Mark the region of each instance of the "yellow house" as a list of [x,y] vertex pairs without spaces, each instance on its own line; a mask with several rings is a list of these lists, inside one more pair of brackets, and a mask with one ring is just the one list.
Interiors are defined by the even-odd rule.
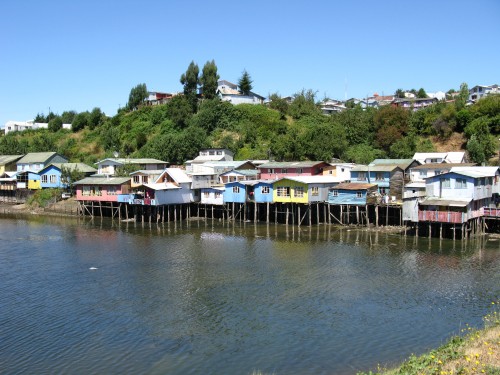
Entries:
[[278,203],[300,203],[323,202],[328,199],[328,189],[344,181],[342,178],[329,176],[318,175],[316,176],[296,176],[283,178],[277,181],[273,185],[273,202]]

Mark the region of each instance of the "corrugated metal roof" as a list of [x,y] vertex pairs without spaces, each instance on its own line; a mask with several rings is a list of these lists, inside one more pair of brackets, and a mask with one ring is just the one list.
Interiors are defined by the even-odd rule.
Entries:
[[203,164],[204,165],[212,167],[230,167],[237,168],[243,165],[249,161],[208,161]]
[[411,168],[412,170],[429,169],[446,169],[448,170],[454,167],[462,166],[466,167],[475,166],[475,164],[473,163],[446,163],[442,162],[444,163],[429,163],[421,165]]
[[184,170],[179,168],[167,168],[165,171],[175,182],[180,183],[191,183],[192,179],[188,176]]
[[427,198],[418,204],[423,205],[447,206],[454,207],[465,207],[471,202],[472,198],[466,199],[457,199],[453,200],[441,198],[437,198],[432,197],[428,198]]
[[74,185],[121,185],[125,183],[130,181],[132,179],[129,177],[87,177],[83,179],[74,183]]
[[143,174],[148,175],[158,175],[164,172],[164,169],[159,169],[161,170],[156,169],[158,170],[139,170],[129,173],[129,175]]
[[341,183],[332,188],[332,189],[343,190],[365,190],[373,188],[376,188],[377,186],[376,184],[362,183]]
[[122,164],[169,164],[168,162],[156,159],[150,158],[106,158],[96,163],[96,164],[100,164],[106,161],[111,161]]
[[278,180],[282,180],[286,179],[298,182],[307,184],[330,183],[339,183],[345,181],[345,179],[343,178],[330,176],[328,175],[319,175],[315,176],[296,176],[284,177]]
[[382,165],[392,165],[397,166],[403,169],[405,169],[409,167],[414,161],[414,159],[376,159],[369,163],[377,166]]
[[362,171],[366,172],[370,171],[371,172],[390,172],[398,168],[403,169],[401,167],[394,165],[378,165],[367,167],[369,166],[362,165],[358,165],[351,170],[351,172],[358,172]]
[[176,184],[170,183],[152,183],[150,184],[143,184],[138,187],[143,186],[144,186],[151,189],[156,191],[161,190],[168,190],[181,189],[181,187],[174,185]]
[[0,155],[0,165],[4,165],[18,160],[19,159],[23,157],[23,155]]
[[18,161],[18,164],[42,163],[44,163],[56,154],[56,152],[38,152],[36,153],[29,153],[27,154]]
[[492,166],[493,167],[488,166],[482,167],[484,166],[475,166],[473,167],[454,167],[450,169],[450,173],[455,173],[466,176],[475,178],[488,177],[494,177],[500,167]]
[[316,165],[325,163],[322,161],[296,161],[292,162],[273,162],[265,163],[260,165],[259,168],[304,168],[316,166]]
[[81,172],[88,173],[92,173],[97,171],[96,169],[87,165],[83,163],[51,163],[50,165],[45,168],[44,169],[44,170],[53,165],[54,166],[61,170],[63,167],[67,169],[74,170],[78,169],[77,170]]

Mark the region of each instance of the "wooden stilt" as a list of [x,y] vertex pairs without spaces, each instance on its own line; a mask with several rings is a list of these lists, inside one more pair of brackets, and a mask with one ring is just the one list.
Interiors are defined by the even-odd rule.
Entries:
[[379,205],[376,205],[375,208],[375,222],[377,228],[379,225]]
[[301,224],[302,219],[301,221],[300,205],[298,205],[298,224],[299,228]]
[[269,223],[269,215],[270,203],[268,202],[266,202],[266,223]]
[[286,207],[286,214],[285,223],[288,227],[289,219],[289,205],[287,202]]
[[320,222],[319,203],[316,203],[316,213],[317,223],[315,224],[319,225]]
[[311,209],[312,211],[311,205],[308,205],[308,212],[307,210],[309,224],[309,228],[311,227],[312,223],[311,212],[312,214]]

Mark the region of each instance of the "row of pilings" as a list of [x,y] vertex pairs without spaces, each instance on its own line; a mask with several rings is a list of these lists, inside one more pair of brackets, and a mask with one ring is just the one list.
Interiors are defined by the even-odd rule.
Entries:
[[253,222],[281,224],[301,227],[322,224],[328,224],[348,226],[378,227],[385,226],[402,227],[401,233],[418,237],[432,237],[456,239],[465,239],[493,232],[500,233],[500,220],[480,217],[458,224],[423,222],[415,223],[404,221],[402,217],[402,206],[394,204],[368,205],[333,205],[321,202],[308,204],[288,203],[228,203],[221,205],[197,203],[163,205],[159,206],[139,205],[125,203],[84,201],[79,203],[79,214],[83,216],[99,217],[109,217],[123,221],[149,223],[166,223],[194,219],[226,221]]
[[120,220],[156,223],[175,221],[193,218],[206,219],[215,219],[223,221],[242,221],[259,222],[303,226],[323,224],[356,225],[365,226],[402,226],[402,208],[398,205],[332,205],[320,202],[308,204],[288,203],[228,203],[221,205],[217,205],[197,203],[154,206],[112,202],[80,201],[79,206],[79,214],[85,216],[95,216],[116,218]]

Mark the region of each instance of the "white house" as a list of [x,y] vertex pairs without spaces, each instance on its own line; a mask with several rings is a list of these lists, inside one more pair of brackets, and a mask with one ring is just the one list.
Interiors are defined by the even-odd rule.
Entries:
[[413,159],[418,161],[420,164],[435,163],[467,163],[466,153],[462,151],[457,152],[434,152],[422,153],[418,152],[414,154]]
[[485,96],[493,94],[500,94],[500,88],[498,84],[494,84],[489,86],[477,85],[475,86],[469,90],[469,101],[475,102]]
[[98,170],[97,174],[102,175],[114,175],[118,168],[127,166],[132,165],[139,170],[163,170],[168,166],[168,162],[163,161],[155,159],[143,158],[107,158],[97,162]]
[[225,80],[219,80],[218,83],[217,94],[221,100],[230,102],[232,104],[263,104],[265,98],[257,94],[250,91],[248,95],[244,95],[239,89],[237,85]]

